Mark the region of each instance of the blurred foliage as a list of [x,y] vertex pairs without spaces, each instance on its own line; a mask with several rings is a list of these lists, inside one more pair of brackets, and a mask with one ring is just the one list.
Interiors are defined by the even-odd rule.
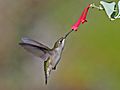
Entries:
[[120,54],[120,41],[119,43],[120,35],[119,25],[120,20],[110,21],[107,17],[104,12],[95,9],[91,9],[89,13],[87,18],[88,22],[80,26],[78,32],[73,32],[67,40],[65,49],[63,53],[61,61],[58,66],[56,71],[52,73],[47,86],[44,85],[44,80],[43,63],[38,59],[40,58],[35,57],[27,52],[17,44],[22,36],[27,36],[47,45],[47,46],[52,47],[55,41],[60,37],[66,33],[76,21],[79,17],[83,9],[90,3],[99,3],[98,0],[89,0],[91,1],[85,0],[0,0],[0,48],[0,90],[62,90],[60,89],[67,90],[120,90]]

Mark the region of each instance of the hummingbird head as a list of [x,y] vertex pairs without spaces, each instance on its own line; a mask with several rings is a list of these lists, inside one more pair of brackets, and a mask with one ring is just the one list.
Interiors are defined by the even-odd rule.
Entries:
[[62,37],[56,41],[55,46],[54,44],[54,48],[59,48],[63,49],[65,44],[65,41],[67,37],[73,30],[70,31],[66,34],[64,35],[66,36]]
[[59,48],[63,49],[64,47],[65,42],[66,38],[62,37],[61,38],[57,40],[54,46],[54,48]]

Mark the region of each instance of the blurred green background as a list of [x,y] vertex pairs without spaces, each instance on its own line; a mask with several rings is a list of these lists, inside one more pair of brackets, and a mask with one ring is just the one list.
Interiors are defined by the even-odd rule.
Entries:
[[88,22],[80,26],[77,32],[73,32],[67,39],[66,45],[63,53],[61,61],[58,66],[56,71],[52,72],[47,86],[44,85],[44,78],[43,63],[38,59],[40,58],[35,57],[27,52],[22,48],[18,44],[21,38],[22,37],[26,36],[36,40],[52,48],[55,41],[63,35],[70,30],[71,26],[76,22],[80,15],[82,11],[89,3],[94,3],[99,4],[99,0],[0,0],[0,90],[120,90],[120,32],[119,28],[120,24],[120,20],[118,19],[114,21],[110,21],[104,12],[95,9],[91,9],[87,17]]

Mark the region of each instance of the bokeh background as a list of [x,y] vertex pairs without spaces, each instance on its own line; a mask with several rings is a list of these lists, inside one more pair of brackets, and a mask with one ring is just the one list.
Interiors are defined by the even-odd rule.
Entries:
[[[44,83],[44,77],[43,62],[39,58],[35,57],[21,48],[18,44],[21,38],[22,37],[26,36],[38,41],[52,48],[55,41],[63,35],[70,30],[71,26],[76,22],[80,15],[83,9],[90,3],[96,2],[94,3],[98,4],[100,0],[0,0],[0,90],[120,90],[120,28],[119,30],[120,24],[120,20],[118,19],[114,21],[109,20],[104,12],[95,9],[91,9],[87,17],[88,22],[80,26],[77,32],[73,32],[67,39],[66,45],[63,53],[61,61],[58,66],[56,71],[52,72],[47,87]],[[113,0],[116,1],[118,0]]]

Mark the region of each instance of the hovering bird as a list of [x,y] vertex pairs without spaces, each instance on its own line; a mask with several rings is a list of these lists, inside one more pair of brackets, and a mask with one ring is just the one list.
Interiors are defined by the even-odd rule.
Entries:
[[74,30],[69,31],[64,37],[62,37],[56,41],[53,48],[51,49],[45,45],[43,45],[43,44],[29,38],[22,38],[20,43],[18,44],[20,45],[25,49],[34,55],[40,58],[44,61],[44,66],[45,80],[45,84],[47,84],[48,78],[49,77],[52,70],[56,70],[56,66],[57,66],[61,58],[61,55],[65,45],[66,37]]

